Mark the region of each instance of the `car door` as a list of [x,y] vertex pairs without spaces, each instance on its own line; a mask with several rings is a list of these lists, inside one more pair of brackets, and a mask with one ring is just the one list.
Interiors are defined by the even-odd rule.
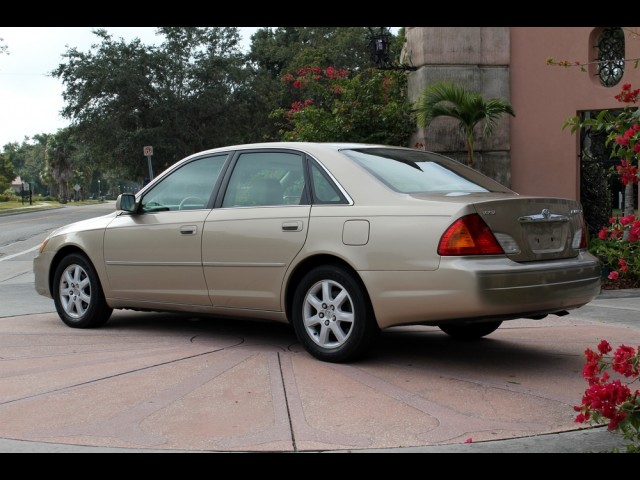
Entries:
[[310,207],[305,191],[304,157],[301,153],[289,150],[261,150],[240,152],[234,164],[219,208],[213,209],[205,221],[203,237],[203,261],[204,273],[212,305],[220,307],[281,311],[280,295],[284,277],[288,267],[305,242],[308,226]]
[[183,304],[211,306],[202,268],[201,246],[204,222],[210,211],[214,190],[227,157],[225,154],[195,158],[169,174],[146,192],[140,200],[138,213],[120,215],[110,224],[105,233],[105,260],[111,290],[116,298],[163,304]]

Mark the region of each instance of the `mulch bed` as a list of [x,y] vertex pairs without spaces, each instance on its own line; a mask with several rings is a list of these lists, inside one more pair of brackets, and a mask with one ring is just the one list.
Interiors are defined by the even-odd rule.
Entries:
[[633,289],[640,288],[640,279],[620,278],[616,280],[603,279],[601,286],[602,290]]

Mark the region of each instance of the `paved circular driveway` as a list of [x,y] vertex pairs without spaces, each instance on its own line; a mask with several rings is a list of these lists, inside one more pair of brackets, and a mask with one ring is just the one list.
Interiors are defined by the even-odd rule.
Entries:
[[116,311],[107,326],[94,330],[68,329],[53,312],[1,318],[0,329],[0,438],[58,444],[137,449],[228,452],[232,451],[261,452],[348,451],[472,443],[532,436],[579,429],[572,406],[579,403],[587,383],[581,377],[585,347],[594,348],[603,337],[613,344],[640,345],[640,328],[591,320],[577,311],[568,316],[537,321],[520,320],[508,322],[487,338],[473,342],[455,342],[434,327],[395,328],[385,332],[370,358],[353,364],[331,364],[317,361],[302,350],[287,325],[183,317],[163,314]]

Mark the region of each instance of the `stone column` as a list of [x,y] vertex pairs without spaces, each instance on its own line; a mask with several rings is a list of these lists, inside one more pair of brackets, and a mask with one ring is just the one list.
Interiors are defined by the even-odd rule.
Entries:
[[[408,100],[414,102],[426,86],[441,80],[449,80],[481,94],[484,98],[499,97],[510,102],[509,68],[510,56],[510,33],[508,27],[406,27],[406,42],[403,52],[403,62],[419,68],[409,74],[408,89]],[[510,185],[510,164],[509,115],[504,115],[489,139],[483,140],[481,132],[482,122],[477,127],[474,155],[475,168],[506,185]],[[454,120],[446,118],[437,118],[428,129],[418,128],[410,141],[410,145],[423,144],[425,149],[445,154],[466,163],[467,154],[464,140]]]

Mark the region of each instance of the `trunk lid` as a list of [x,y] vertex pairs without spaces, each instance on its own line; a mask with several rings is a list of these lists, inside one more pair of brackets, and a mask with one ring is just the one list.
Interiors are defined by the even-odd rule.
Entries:
[[568,258],[577,256],[580,249],[584,226],[582,209],[579,202],[567,199],[522,196],[473,202],[473,206],[492,231],[510,259],[517,262],[524,262]]

